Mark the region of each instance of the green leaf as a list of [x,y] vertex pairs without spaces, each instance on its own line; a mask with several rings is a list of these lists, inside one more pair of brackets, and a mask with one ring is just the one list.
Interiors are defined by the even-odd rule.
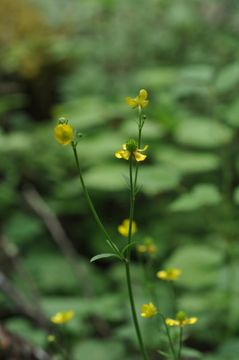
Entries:
[[90,259],[90,262],[98,261],[98,260],[110,257],[116,257],[120,259],[121,259],[117,254],[113,253],[102,253],[104,254],[99,254],[95,256]]
[[165,352],[161,350],[158,350],[158,353],[163,356],[170,359],[171,355],[170,354]]
[[174,253],[167,262],[166,265],[167,268],[177,267],[182,270],[182,274],[178,280],[177,279],[178,283],[186,287],[194,289],[198,289],[206,287],[215,285],[217,283],[219,274],[218,272],[220,268],[223,257],[223,252],[216,249],[207,245],[194,245],[186,245],[181,247],[177,250]]
[[170,166],[164,166],[166,165],[158,166],[154,166],[148,165],[150,166],[143,166],[140,168],[139,179],[139,185],[143,184],[141,191],[149,195],[154,195],[158,193],[171,190],[176,188],[180,183],[181,178],[181,174],[174,168]]
[[216,170],[220,164],[218,156],[208,153],[203,152],[187,151],[182,151],[175,147],[170,146],[166,146],[159,149],[156,154],[156,157],[159,161],[172,166],[177,169],[183,174],[194,173],[198,173]]
[[214,185],[210,184],[198,184],[200,185],[195,186],[191,192],[184,194],[174,201],[170,206],[170,210],[175,211],[189,211],[196,210],[199,208],[207,206],[213,206],[218,205],[221,201],[221,196],[218,190]]
[[93,167],[86,172],[84,176],[87,187],[103,191],[112,192],[126,189],[125,182],[123,176],[127,171],[127,167],[122,163],[119,162],[115,164],[101,164],[97,166]]
[[224,116],[226,121],[229,125],[234,127],[237,128],[239,127],[239,115],[238,117],[239,111],[239,101],[237,100],[231,104],[230,105],[225,107],[225,111]]
[[74,359],[83,359],[90,358],[90,360],[107,360],[105,359],[116,360],[124,359],[126,358],[123,344],[119,342],[111,340],[95,340],[87,340],[80,343],[75,346],[73,351]]
[[236,62],[223,67],[216,81],[215,85],[216,89],[218,92],[223,93],[234,89],[239,83],[239,66],[238,62]]
[[159,88],[164,88],[173,85],[178,78],[178,72],[176,68],[172,67],[164,67],[160,68],[158,67],[156,68],[147,68],[139,71],[136,75],[136,82],[140,83],[139,84],[139,85],[143,83],[146,88],[155,89],[157,92]]
[[183,347],[182,352],[183,357],[184,357],[191,360],[198,359],[202,359],[202,353],[197,350],[191,348],[185,347]]
[[213,119],[207,118],[193,118],[181,121],[175,133],[175,137],[178,142],[185,145],[189,145],[194,147],[207,148],[214,148],[223,145],[228,144],[232,138],[233,132],[230,128],[218,122]]

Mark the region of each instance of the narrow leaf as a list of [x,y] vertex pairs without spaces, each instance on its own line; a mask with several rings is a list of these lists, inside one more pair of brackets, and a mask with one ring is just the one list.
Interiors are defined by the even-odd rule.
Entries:
[[90,262],[92,262],[105,258],[111,257],[115,257],[120,258],[117,254],[111,253],[101,253],[103,254],[99,254],[95,256],[90,259]]
[[124,255],[124,254],[128,249],[132,247],[136,244],[138,243],[135,241],[133,242],[132,242],[129,244],[125,245],[123,249],[121,250],[121,254]]
[[108,239],[106,241],[111,248],[119,253],[120,253],[120,251],[116,244],[111,240],[110,242]]

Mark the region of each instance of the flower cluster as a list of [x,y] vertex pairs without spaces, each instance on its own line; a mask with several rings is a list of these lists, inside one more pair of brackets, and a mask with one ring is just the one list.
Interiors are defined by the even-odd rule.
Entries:
[[[118,227],[118,233],[124,237],[128,237],[128,243],[121,249],[116,244],[106,230],[98,215],[85,185],[78,156],[76,149],[81,134],[76,132],[68,122],[68,120],[61,118],[55,128],[54,133],[56,141],[62,145],[72,145],[74,155],[80,176],[81,184],[90,208],[96,221],[106,237],[113,253],[100,254],[91,259],[98,260],[107,257],[115,257],[123,261],[126,267],[126,279],[134,322],[142,353],[145,359],[147,358],[135,312],[134,297],[130,274],[130,252],[131,248],[135,243],[131,241],[131,235],[135,234],[137,230],[137,226],[134,220],[135,198],[137,191],[137,184],[139,163],[144,161],[148,157],[145,153],[149,145],[141,146],[141,139],[143,126],[146,118],[142,110],[149,104],[148,93],[145,89],[141,89],[136,97],[125,97],[126,103],[132,108],[138,110],[138,141],[131,139],[124,143],[120,149],[115,152],[115,158],[120,159],[129,160],[130,196],[130,219],[124,219]],[[197,317],[187,317],[186,313],[182,311],[177,312],[176,318],[165,318],[159,309],[151,302],[142,305],[140,311],[141,318],[151,318],[156,316],[160,316],[165,327],[174,360],[181,360],[181,349],[183,341],[183,327],[197,323]],[[181,275],[182,271],[178,268],[169,268],[160,270],[156,273],[156,277],[161,280],[171,282],[177,280]],[[136,248],[138,253],[143,254],[155,255],[158,251],[156,246],[151,238],[145,238],[143,242],[139,243]],[[58,312],[50,318],[51,322],[57,325],[67,323],[74,317],[74,313],[71,309],[67,311]],[[179,346],[175,346],[172,341],[168,327],[179,327]],[[53,343],[58,341],[53,333],[48,335],[48,341]],[[145,270],[146,279],[150,275],[148,269],[148,265],[152,261],[148,261]],[[156,298],[156,294],[152,294],[153,298]],[[147,260],[153,260],[149,256]],[[142,265],[147,262],[142,261]]]

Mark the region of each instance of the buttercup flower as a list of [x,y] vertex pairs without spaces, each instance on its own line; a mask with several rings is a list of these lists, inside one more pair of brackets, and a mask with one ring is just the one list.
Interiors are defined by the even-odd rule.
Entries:
[[54,131],[55,138],[57,142],[63,145],[67,145],[71,143],[72,142],[74,137],[74,133],[73,129],[69,124],[60,122],[55,128]]
[[141,308],[141,317],[146,318],[150,318],[156,315],[157,313],[157,309],[153,303],[151,302],[147,304],[143,304]]
[[148,147],[148,145],[147,145],[142,149],[137,148],[137,144],[135,140],[131,139],[127,142],[127,143],[122,145],[122,150],[119,150],[115,152],[115,156],[120,159],[122,158],[126,160],[129,160],[130,156],[133,156],[137,162],[143,161],[146,159],[147,155],[142,154],[142,152],[146,151]]
[[198,318],[196,317],[187,318],[187,316],[185,312],[181,311],[177,313],[176,318],[176,319],[167,318],[165,321],[168,326],[178,326],[182,327],[186,325],[191,325],[195,324],[198,320]]
[[[129,227],[130,223],[129,219],[124,219],[126,220],[123,220],[122,224],[118,226],[118,232],[123,236],[127,237],[129,232]],[[133,220],[132,225],[131,232],[132,236],[137,231],[137,227],[135,222]]]
[[139,253],[147,253],[152,255],[156,253],[157,253],[157,248],[153,242],[154,241],[150,238],[146,238],[143,244],[139,244],[136,248]]
[[61,324],[65,323],[69,321],[73,318],[74,314],[75,313],[71,310],[68,311],[63,312],[59,312],[55,314],[55,315],[51,317],[51,322],[53,322],[55,324]]
[[175,280],[181,275],[182,271],[180,269],[176,268],[168,268],[170,269],[158,271],[156,274],[157,277],[162,280],[171,281]]
[[130,107],[134,108],[139,107],[143,108],[147,106],[149,101],[147,100],[148,96],[148,94],[146,90],[145,89],[141,89],[139,92],[138,96],[134,97],[136,98],[127,97],[125,98],[126,102]]

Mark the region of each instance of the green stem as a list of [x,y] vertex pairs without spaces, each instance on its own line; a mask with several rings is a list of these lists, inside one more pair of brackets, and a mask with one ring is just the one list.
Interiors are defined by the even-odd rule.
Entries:
[[131,308],[131,311],[135,328],[135,329],[140,347],[142,354],[144,360],[148,360],[148,357],[145,348],[139,325],[136,311],[135,307],[135,303],[133,294],[131,277],[130,268],[130,263],[127,261],[125,261],[126,278],[127,282],[128,291]]
[[[143,108],[139,107],[139,114],[138,131],[138,142],[137,144],[139,149],[141,147],[142,131],[144,124],[144,120],[142,118],[142,109]],[[134,201],[135,199],[137,188],[137,183],[139,167],[139,162],[137,162],[136,165],[135,171],[134,188],[134,192],[133,197],[134,195]]]
[[184,327],[180,326],[179,341],[179,347],[178,356],[178,360],[181,360],[181,354],[183,342],[183,328]]
[[72,145],[72,147],[76,163],[79,173],[79,175],[83,191],[88,204],[91,211],[93,215],[96,222],[103,233],[104,234],[111,245],[111,246],[117,253],[121,258],[121,256],[119,249],[116,246],[111,239],[111,238],[100,219],[96,210],[91,200],[90,196],[86,187],[84,181],[79,161],[78,155],[76,150],[76,146],[73,142]]
[[[148,358],[145,348],[142,336],[140,329],[136,311],[134,297],[132,288],[132,284],[130,268],[130,258],[131,252],[129,247],[126,254],[125,268],[126,272],[126,278],[131,309],[135,329],[140,347],[142,354],[144,360],[147,360]],[[129,221],[128,244],[132,243],[131,242],[132,236],[132,226],[134,214],[134,195],[133,172],[133,157],[131,156],[129,160],[129,164],[130,186],[130,208]]]
[[163,314],[159,312],[158,315],[159,313],[159,315],[162,319],[163,323],[165,327],[166,333],[169,341],[169,345],[173,356],[174,358],[174,360],[177,360],[177,355],[174,348],[172,339],[170,333],[168,326],[166,322],[166,320]]

